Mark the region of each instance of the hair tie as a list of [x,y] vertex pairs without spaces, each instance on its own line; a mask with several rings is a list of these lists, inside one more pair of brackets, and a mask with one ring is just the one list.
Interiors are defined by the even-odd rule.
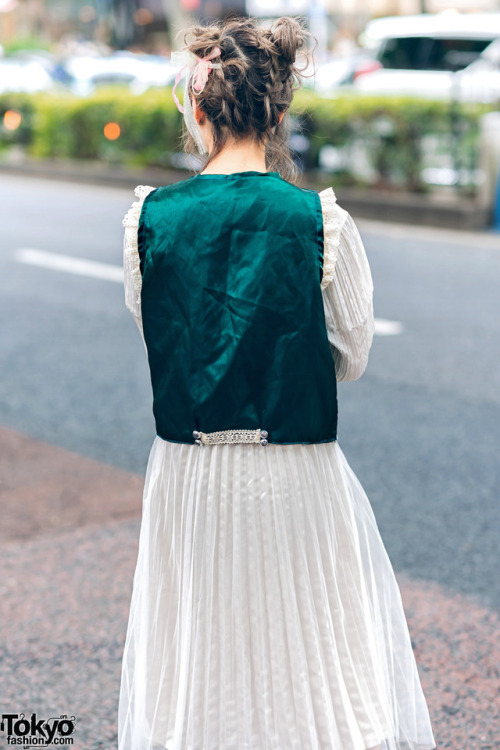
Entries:
[[222,68],[222,63],[213,63],[212,59],[221,55],[220,47],[216,46],[210,54],[203,58],[197,56],[189,50],[176,51],[171,54],[171,62],[175,63],[178,62],[184,63],[176,76],[172,93],[175,102],[180,112],[184,114],[184,108],[180,103],[175,93],[175,89],[182,76],[188,71],[191,71],[191,87],[194,93],[198,94],[202,92],[208,79],[209,71],[214,68]]

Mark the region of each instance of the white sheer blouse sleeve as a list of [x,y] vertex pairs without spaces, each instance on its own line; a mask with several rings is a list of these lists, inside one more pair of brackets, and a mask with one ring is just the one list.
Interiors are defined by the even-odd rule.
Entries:
[[324,247],[323,276],[321,284],[328,337],[334,359],[338,381],[351,381],[360,378],[366,368],[374,333],[373,292],[373,283],[370,268],[363,243],[356,225],[349,213],[338,205],[332,188],[327,188],[319,193],[322,205],[324,225]]
[[125,228],[123,242],[123,258],[124,280],[125,303],[132,315],[138,327],[144,343],[141,307],[141,296],[142,280],[138,247],[138,228],[140,215],[145,197],[156,188],[145,185],[139,185],[134,189],[134,193],[138,200],[133,202],[123,219],[122,223]]

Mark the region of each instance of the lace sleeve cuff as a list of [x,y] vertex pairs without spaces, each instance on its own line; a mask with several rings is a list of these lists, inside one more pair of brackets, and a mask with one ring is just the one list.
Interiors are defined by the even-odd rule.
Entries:
[[339,250],[340,234],[340,222],[336,206],[336,197],[333,188],[329,187],[319,193],[322,207],[324,234],[324,248],[323,273],[321,283],[321,290],[325,289],[332,280]]
[[133,202],[123,219],[122,223],[125,228],[123,254],[125,297],[126,306],[136,317],[140,317],[140,310],[142,279],[140,268],[140,260],[138,250],[138,228],[140,215],[145,197],[156,188],[148,185],[139,185],[134,189],[134,193],[138,200]]

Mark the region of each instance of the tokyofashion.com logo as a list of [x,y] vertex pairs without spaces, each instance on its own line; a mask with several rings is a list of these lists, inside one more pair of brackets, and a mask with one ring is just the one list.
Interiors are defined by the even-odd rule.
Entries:
[[36,713],[32,713],[29,720],[24,713],[4,713],[1,718],[0,730],[6,734],[5,740],[8,746],[20,746],[24,748],[58,746],[69,746],[75,744],[72,735],[75,731],[75,717],[63,715],[46,719],[37,719]]

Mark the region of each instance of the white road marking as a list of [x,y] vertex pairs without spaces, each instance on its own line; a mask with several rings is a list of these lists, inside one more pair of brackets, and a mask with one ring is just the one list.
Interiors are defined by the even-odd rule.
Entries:
[[20,262],[75,274],[123,283],[123,268],[116,265],[58,254],[31,248],[21,248],[16,251],[16,260]]
[[[71,273],[120,283],[124,282],[123,270],[121,266],[64,255],[52,253],[32,248],[21,248],[16,251],[16,261],[23,263]],[[396,335],[402,332],[403,328],[401,322],[385,319],[375,318],[375,334],[385,336]]]
[[379,335],[388,336],[400,334],[403,330],[403,326],[401,322],[385,319],[375,318],[375,334]]

